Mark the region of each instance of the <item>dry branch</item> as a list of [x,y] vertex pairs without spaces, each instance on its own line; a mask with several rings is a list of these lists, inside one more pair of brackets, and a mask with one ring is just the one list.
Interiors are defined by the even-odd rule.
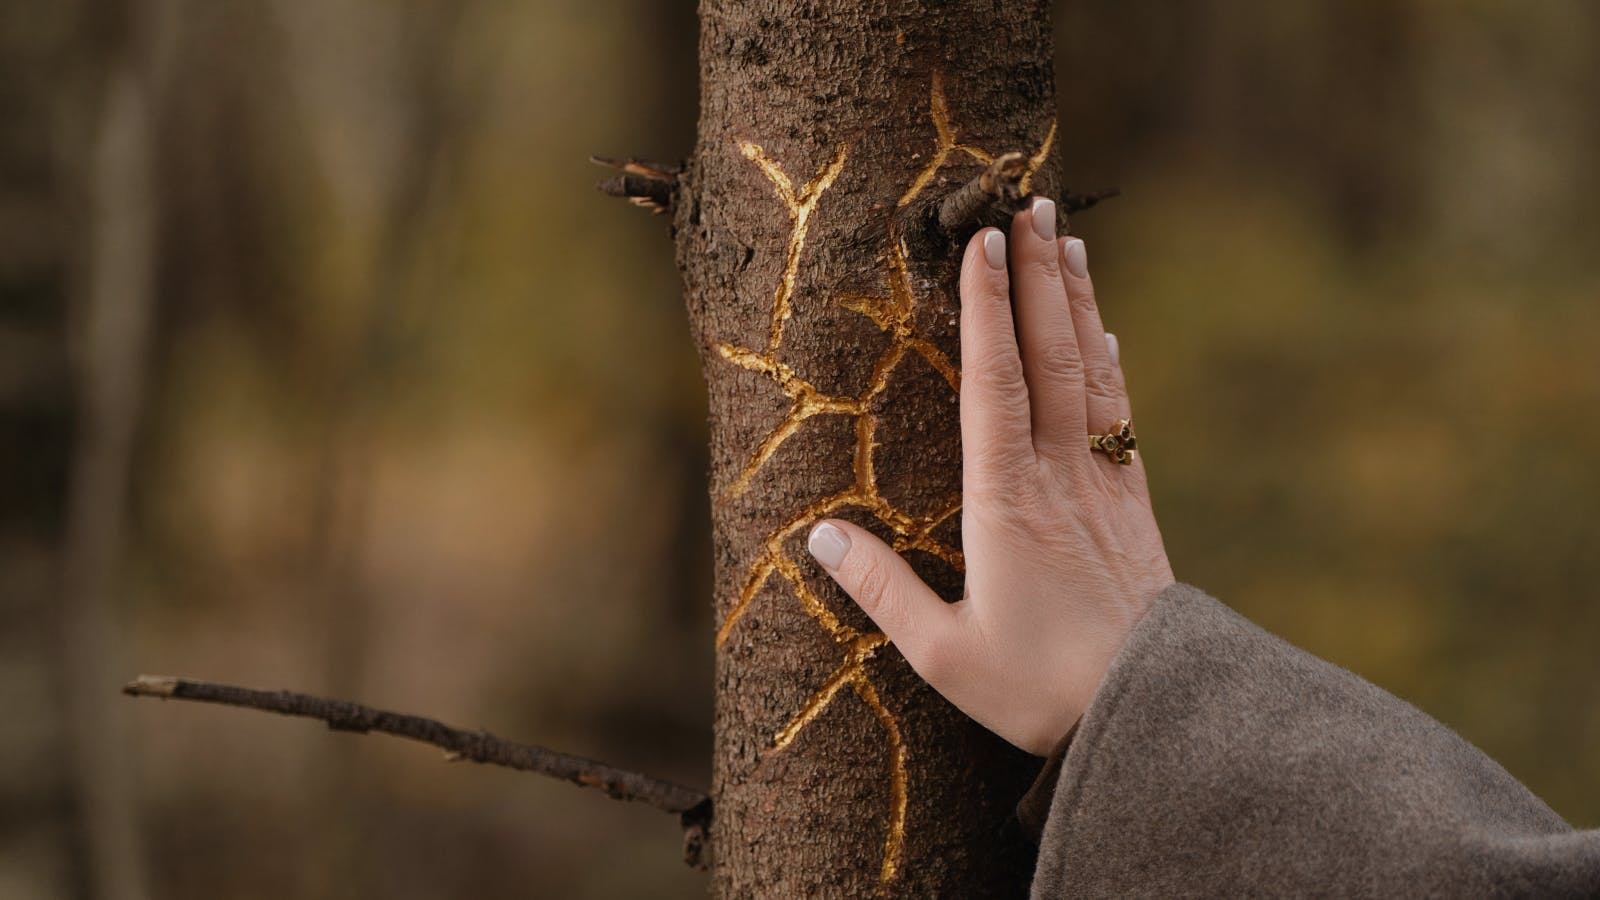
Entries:
[[1093,207],[1103,200],[1110,199],[1121,195],[1120,188],[1110,187],[1094,191],[1084,192],[1064,192],[1061,198],[1062,209],[1068,214],[1079,212]]
[[362,733],[379,732],[426,743],[445,749],[452,760],[462,759],[548,775],[586,787],[597,788],[613,798],[641,802],[680,816],[686,828],[710,818],[707,794],[687,787],[538,746],[507,741],[482,731],[464,731],[427,718],[366,707],[359,704],[286,691],[267,691],[167,676],[140,676],[123,687],[124,694],[215,703],[322,720],[330,729]]
[[675,203],[680,167],[673,165],[631,158],[625,160],[595,155],[590,157],[591,162],[619,170],[622,174],[597,182],[596,188],[609,195],[628,199],[630,203],[649,209],[658,214],[670,213]]
[[997,157],[973,179],[944,198],[939,207],[938,222],[946,231],[955,232],[974,220],[982,213],[997,204],[1014,205],[1023,197],[1021,182],[1028,171],[1028,158],[1020,152],[1008,152]]

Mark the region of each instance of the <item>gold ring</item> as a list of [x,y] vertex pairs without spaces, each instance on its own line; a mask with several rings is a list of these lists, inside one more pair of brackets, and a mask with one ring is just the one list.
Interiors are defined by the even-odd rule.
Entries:
[[1137,457],[1137,441],[1130,419],[1120,419],[1112,431],[1103,435],[1088,435],[1089,449],[1104,452],[1120,465],[1131,465]]

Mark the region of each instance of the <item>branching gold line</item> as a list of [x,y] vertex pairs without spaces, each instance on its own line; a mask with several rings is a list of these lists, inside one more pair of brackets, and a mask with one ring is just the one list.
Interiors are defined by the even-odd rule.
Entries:
[[752,142],[742,141],[739,145],[741,151],[746,158],[756,163],[772,184],[780,200],[793,216],[798,203],[790,180],[777,164],[766,156],[763,147]]
[[755,163],[772,184],[780,200],[785,206],[791,221],[791,232],[787,242],[784,268],[774,294],[773,315],[769,330],[767,354],[774,355],[781,344],[783,327],[792,314],[792,297],[810,218],[822,194],[842,171],[847,155],[846,145],[839,144],[832,159],[808,182],[797,197],[789,178],[758,144],[743,140],[739,146],[744,155]]
[[907,346],[904,341],[896,340],[888,346],[877,362],[870,377],[868,388],[859,399],[864,413],[873,398],[887,389],[889,376],[903,358],[907,350]]
[[857,488],[853,486],[810,505],[793,516],[765,539],[761,553],[753,563],[739,599],[719,629],[715,645],[720,648],[725,642],[734,625],[739,621],[770,574],[775,570],[782,555],[782,544],[795,532],[836,511],[853,506],[870,506]]
[[962,552],[948,547],[930,536],[923,535],[915,537],[900,538],[895,541],[893,548],[897,551],[916,549],[922,550],[940,559],[958,571],[964,571],[964,556]]
[[907,774],[905,745],[895,716],[888,710],[862,668],[858,665],[851,679],[857,694],[874,712],[887,735],[890,775],[890,808],[886,830],[884,856],[879,879],[880,886],[890,884],[897,874],[904,836],[907,802]]
[[940,373],[959,395],[959,374],[946,355],[918,332],[915,323],[915,311],[916,299],[906,259],[906,249],[902,241],[894,241],[891,245],[890,257],[892,302],[888,305],[898,314],[894,324],[896,337],[913,348]]
[[945,353],[923,337],[918,335],[907,338],[907,342],[944,378],[951,388],[959,395],[960,387],[960,375]]
[[942,73],[935,69],[931,77],[930,116],[934,122],[936,133],[936,150],[897,203],[897,207],[903,207],[921,192],[944,164],[952,152],[964,152],[985,165],[993,161],[993,155],[979,148],[958,143],[953,128],[950,123],[947,101],[944,93]]
[[1057,122],[1052,121],[1047,134],[1038,151],[1030,157],[1024,174],[1018,184],[1023,196],[1030,192],[1031,180],[1035,172],[1048,156],[1052,148],[1057,129]]
[[930,109],[930,116],[935,126],[939,148],[948,148],[956,143],[955,134],[950,124],[947,101],[944,91],[942,71],[936,69],[931,72]]
[[788,387],[797,377],[791,367],[778,362],[769,355],[726,343],[719,343],[717,347],[718,352],[724,358],[743,368],[769,376],[785,388],[785,392],[793,396]]
[[903,207],[917,196],[942,166],[955,143],[955,136],[950,127],[946,100],[943,89],[943,79],[941,71],[933,70],[931,80],[930,114],[936,129],[936,150],[922,170],[917,174],[903,196],[899,200],[896,206]]
[[986,165],[992,163],[995,157],[987,151],[974,147],[966,145],[961,145],[953,149],[965,152],[972,157],[978,162]]
[[736,479],[727,490],[736,495],[746,491],[755,475],[785,441],[796,432],[805,420],[815,415],[828,413],[845,414],[855,413],[858,408],[853,401],[830,398],[810,401],[803,399],[797,400],[776,428],[763,439]]
[[950,548],[930,537],[925,537],[908,542],[903,549],[920,549],[940,559],[958,571],[964,571],[964,556],[961,551]]
[[[955,130],[950,121],[948,106],[944,91],[942,72],[935,70],[931,76],[930,117],[935,125],[936,137],[936,150],[915,177],[906,191],[897,202],[897,207],[904,207],[925,189],[952,153],[963,152],[978,162],[986,165],[994,162],[994,154],[981,148],[957,142]],[[1048,155],[1054,141],[1057,125],[1053,120],[1047,135],[1038,151],[1030,157],[1024,176],[1019,181],[1019,187],[1025,195],[1029,190],[1033,173]]]
[[903,239],[891,241],[889,257],[891,298],[888,305],[894,316],[893,320],[897,335],[902,337],[911,332],[914,327],[915,296],[910,278],[909,267],[906,259],[907,251]]
[[892,548],[898,552],[913,549],[920,549],[941,559],[958,571],[964,571],[964,557],[961,552],[947,547],[931,537],[931,532],[961,508],[961,497],[958,495],[949,502],[945,508],[926,518],[909,533],[897,537]]
[[831,610],[810,590],[798,565],[786,556],[779,556],[777,560],[777,569],[784,578],[789,581],[804,609],[839,643],[848,643],[858,637],[859,633],[853,628],[843,624]]
[[917,523],[916,519],[896,508],[881,497],[875,497],[868,508],[881,521],[888,526],[898,535],[903,536],[911,533],[916,530]]
[[894,322],[894,315],[890,305],[890,301],[884,298],[863,294],[846,294],[835,297],[835,302],[847,309],[857,312],[868,317],[882,330],[892,329]]
[[876,650],[889,643],[886,636],[879,631],[854,638],[845,660],[825,681],[823,686],[813,694],[785,727],[778,732],[774,739],[773,752],[783,749],[796,737],[803,728],[826,708],[840,688],[858,678],[864,678],[863,663],[875,654]]
[[[895,242],[888,257],[891,272],[889,297],[880,297],[856,293],[843,295],[834,299],[837,304],[868,317],[882,330],[891,332],[896,342],[904,344],[924,358],[946,381],[958,395],[960,387],[959,373],[946,354],[920,333],[915,326],[915,297],[902,244]],[[868,399],[882,389],[875,372],[864,399]],[[900,357],[895,356],[891,362],[898,364]]]
[[785,417],[759,444],[737,478],[726,490],[735,496],[747,490],[753,477],[785,441],[796,432],[804,421],[814,415],[825,414],[856,415],[864,408],[859,398],[829,396],[821,393],[809,382],[798,377],[790,367],[765,354],[727,344],[718,344],[718,351],[726,359],[745,369],[762,373],[775,381],[786,394],[795,400]]
[[775,735],[772,751],[780,751],[786,748],[804,728],[822,712],[841,688],[852,681],[860,664],[848,659],[826,680],[821,688],[810,697],[791,721]]
[[[895,880],[901,866],[907,810],[907,750],[896,717],[887,707],[866,673],[865,661],[889,641],[880,631],[864,635],[844,623],[808,585],[803,568],[785,553],[785,544],[797,531],[843,509],[858,508],[868,511],[894,533],[894,551],[922,550],[962,571],[964,556],[931,536],[934,530],[962,508],[959,494],[934,513],[915,517],[898,508],[880,493],[875,466],[877,416],[872,412],[875,400],[887,390],[891,376],[909,352],[919,355],[959,394],[960,374],[947,355],[916,328],[916,295],[903,242],[892,237],[887,250],[887,288],[885,296],[855,293],[834,297],[834,302],[867,317],[891,338],[857,397],[825,395],[778,358],[785,324],[792,315],[796,279],[811,216],[819,199],[842,171],[847,147],[839,145],[833,158],[797,192],[792,181],[757,143],[740,142],[740,150],[760,168],[786,209],[791,225],[783,271],[775,290],[765,351],[718,344],[717,351],[730,362],[771,379],[794,403],[757,447],[731,488],[736,493],[746,490],[753,477],[810,416],[828,414],[855,416],[855,444],[852,461],[853,485],[799,510],[765,538],[735,603],[717,631],[716,644],[720,648],[775,571],[787,582],[805,611],[845,650],[845,658],[774,738],[770,753],[785,750],[849,683],[885,731],[889,751],[890,797],[879,891]],[[953,153],[963,153],[982,163],[993,162],[990,152],[959,142],[950,116],[941,73],[934,71],[931,78],[929,108],[936,135],[934,152],[898,202],[903,207],[924,190]],[[1039,149],[1030,158],[1021,184],[1024,190],[1053,147],[1057,127],[1053,122]]]
[[767,578],[775,568],[776,563],[770,551],[764,550],[752,567],[747,577],[739,599],[719,630],[716,636],[715,645],[719,648],[724,644],[733,626],[744,613]]
[[924,536],[957,512],[962,509],[962,497],[958,494],[947,503],[945,508],[928,517],[926,521],[926,526],[920,530]]

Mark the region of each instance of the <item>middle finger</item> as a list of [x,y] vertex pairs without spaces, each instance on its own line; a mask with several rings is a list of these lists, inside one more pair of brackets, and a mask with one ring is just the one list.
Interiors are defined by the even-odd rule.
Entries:
[[1016,214],[1011,231],[1010,254],[1019,346],[1030,402],[1034,451],[1041,457],[1068,467],[1083,464],[1086,427],[1084,366],[1060,269],[1060,258],[1055,232],[1055,204],[1047,198],[1035,198],[1028,208]]

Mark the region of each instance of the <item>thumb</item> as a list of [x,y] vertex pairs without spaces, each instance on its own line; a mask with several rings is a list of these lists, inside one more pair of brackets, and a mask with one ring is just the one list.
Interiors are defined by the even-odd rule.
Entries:
[[935,673],[957,628],[955,608],[945,602],[915,574],[907,561],[881,540],[864,529],[842,520],[824,520],[813,527],[808,538],[808,549],[826,571],[876,623],[922,677],[937,688]]

